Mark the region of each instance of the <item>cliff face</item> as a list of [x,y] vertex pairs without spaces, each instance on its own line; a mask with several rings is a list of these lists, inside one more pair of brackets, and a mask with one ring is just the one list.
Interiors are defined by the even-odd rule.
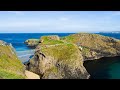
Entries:
[[0,79],[24,79],[25,77],[24,73],[25,69],[25,68],[16,55],[12,46],[12,45],[0,40]]
[[29,64],[28,65],[28,70],[29,70],[40,75],[41,77],[41,79],[66,79],[64,78],[70,79],[77,78],[82,79],[86,79],[90,76],[87,72],[83,65],[83,62],[86,60],[92,60],[97,59],[103,57],[109,57],[120,56],[120,40],[104,36],[96,34],[80,33],[76,34],[74,34],[67,36],[59,38],[57,37],[59,36],[44,36],[40,38],[41,44],[40,42],[36,48],[36,49],[34,57],[31,59]]
[[69,42],[76,44],[80,49],[84,58],[84,60],[90,60],[97,59],[103,57],[110,57],[119,56],[120,54],[120,40],[109,37],[96,34],[80,33],[76,34],[74,34],[61,38],[61,39],[66,41]]
[[55,39],[51,39],[52,35],[51,37],[44,36],[46,37],[41,37],[43,40],[43,42],[36,47],[36,51],[34,56],[30,61],[30,65],[29,63],[28,70],[29,70],[40,75],[41,77],[41,79],[76,79],[74,78],[82,79],[86,79],[90,76],[89,75],[83,65],[83,58],[79,49],[75,44],[68,43],[54,38]]

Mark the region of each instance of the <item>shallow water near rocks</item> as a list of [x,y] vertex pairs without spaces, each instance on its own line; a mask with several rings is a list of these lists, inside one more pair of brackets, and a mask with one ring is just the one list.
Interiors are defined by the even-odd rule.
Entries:
[[107,57],[109,58],[105,57],[97,60],[85,61],[84,64],[85,67],[88,72],[91,76],[90,79],[120,79],[120,57]]

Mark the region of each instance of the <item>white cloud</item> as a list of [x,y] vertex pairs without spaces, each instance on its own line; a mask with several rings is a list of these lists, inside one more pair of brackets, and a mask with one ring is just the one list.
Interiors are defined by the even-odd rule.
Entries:
[[16,14],[17,15],[21,15],[25,14],[21,11],[7,11],[7,12]]
[[[49,18],[43,17],[42,19],[42,14],[36,16],[30,17],[16,17],[12,16],[12,18],[10,15],[9,19],[2,19],[2,21],[0,21],[0,29],[3,30],[1,29],[8,30],[25,30],[27,32],[38,32],[37,30],[41,30],[39,32],[44,31],[47,32],[71,32],[88,31],[99,31],[103,30],[103,31],[107,30],[111,30],[111,31],[115,29],[116,29],[116,30],[120,28],[118,23],[115,21],[113,21],[113,17],[112,17],[113,15],[111,14],[115,14],[117,15],[119,13],[120,15],[120,12],[111,12],[107,14],[107,16],[96,17],[92,18],[94,17],[89,18],[85,17],[73,17],[62,15],[55,17],[53,17],[53,16]],[[20,15],[24,14],[24,12],[20,11],[9,11],[7,12],[15,14]],[[37,17],[38,16],[40,17]]]
[[69,20],[70,19],[66,17],[62,17],[58,20],[65,21]]
[[23,29],[30,30],[34,30],[34,31],[39,29],[42,30],[50,30],[54,31],[58,30],[62,31],[61,30],[64,32],[65,30],[69,30],[70,33],[70,30],[79,31],[79,30],[83,31],[85,30],[94,29],[98,30],[99,27],[100,29],[100,25],[95,23],[89,22],[77,21],[79,22],[72,21],[74,22],[67,22],[65,23],[54,20],[46,20],[42,21],[44,20],[38,21],[30,20],[26,21],[28,20],[24,20],[20,21],[19,20],[15,21],[10,21],[4,22],[0,22],[0,28],[4,28],[8,29],[6,28],[13,29]]
[[116,15],[120,15],[120,11],[113,11],[113,15],[118,16]]

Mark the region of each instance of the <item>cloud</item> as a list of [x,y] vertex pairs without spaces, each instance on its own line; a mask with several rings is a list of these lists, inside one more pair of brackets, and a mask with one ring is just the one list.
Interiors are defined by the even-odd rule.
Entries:
[[7,11],[7,12],[16,14],[17,15],[21,15],[25,14],[21,11]]
[[66,21],[70,19],[66,17],[62,17],[60,18],[59,19],[59,20],[64,21]]
[[[77,31],[81,31],[88,30],[88,31],[92,29],[97,30],[102,26],[103,26],[104,22],[103,24],[98,24],[94,22],[84,21],[86,22],[80,21],[74,21],[70,22],[72,21],[66,22],[61,22],[55,19],[56,20],[52,19],[54,20],[26,20],[16,19],[18,20],[7,21],[1,22],[0,20],[0,28],[3,28],[7,30],[9,29],[13,30],[11,29],[17,29],[15,30],[22,29],[20,30],[25,29],[27,31],[37,31],[38,29],[43,30],[47,30],[45,31],[50,30],[52,30],[49,32],[53,31],[56,32],[56,30],[61,31],[62,29],[62,32],[69,30],[69,32],[72,31],[72,32]],[[68,21],[68,18],[62,18],[63,21],[67,19]]]
[[112,19],[113,16],[120,16],[120,11],[113,11],[112,12],[111,11],[109,15]]
[[[85,15],[83,16],[74,16],[64,15],[54,16],[53,14],[48,16],[46,13],[45,15],[41,14],[36,14],[34,13],[33,15],[29,16],[28,17],[26,12],[25,14],[27,15],[23,15],[23,17],[15,17],[10,15],[9,14],[8,19],[1,18],[0,25],[0,29],[2,30],[6,30],[10,31],[15,30],[13,31],[18,30],[22,32],[54,32],[71,32],[88,31],[99,31],[104,30],[102,31],[113,30],[118,30],[120,29],[119,24],[114,18],[117,18],[112,15],[119,15],[120,13],[120,12],[110,12],[106,14],[105,15],[93,17],[94,16],[86,17]],[[22,11],[6,11],[8,12],[17,15],[21,15],[25,13]],[[36,15],[34,17],[34,14]],[[28,15],[30,15],[29,13]],[[77,13],[76,15],[78,15]],[[46,14],[47,16],[45,16]]]
[[114,11],[114,14],[112,15],[120,15],[120,11]]

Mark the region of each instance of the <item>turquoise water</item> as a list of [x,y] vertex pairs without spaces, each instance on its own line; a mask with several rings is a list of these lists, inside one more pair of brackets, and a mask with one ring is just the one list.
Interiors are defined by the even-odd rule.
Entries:
[[116,62],[118,63],[115,63],[108,68],[110,69],[108,73],[109,73],[111,77],[109,78],[114,79],[120,79],[120,62]]
[[91,61],[86,61],[84,62],[84,66],[85,66],[88,72],[91,76],[91,79],[120,79],[120,57],[110,57],[108,58],[102,58],[97,60]]
[[[89,73],[90,73],[91,77],[90,79],[120,79],[120,57],[110,57],[108,58],[102,58],[97,60],[91,61],[86,61],[85,60],[84,65]],[[120,33],[97,33],[105,36],[107,36],[115,38],[120,39]]]

